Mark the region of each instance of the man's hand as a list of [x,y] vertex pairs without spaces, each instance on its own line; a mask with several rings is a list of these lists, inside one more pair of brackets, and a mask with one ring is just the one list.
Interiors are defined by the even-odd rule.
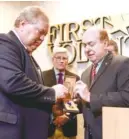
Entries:
[[65,124],[69,119],[64,113],[63,115],[56,117],[56,118],[53,122],[55,125],[59,127]]
[[56,101],[59,99],[64,99],[68,93],[68,90],[64,85],[60,84],[56,84],[58,85],[54,85],[52,88],[55,90],[56,96]]
[[81,81],[77,81],[75,85],[74,91],[75,97],[78,95],[85,101],[88,102],[90,102],[90,93],[87,85],[80,80]]

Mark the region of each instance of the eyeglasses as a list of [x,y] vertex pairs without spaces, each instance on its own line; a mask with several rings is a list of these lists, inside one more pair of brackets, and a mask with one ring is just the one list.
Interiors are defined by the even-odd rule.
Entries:
[[69,59],[66,57],[53,57],[58,61],[64,60],[62,61],[65,61]]

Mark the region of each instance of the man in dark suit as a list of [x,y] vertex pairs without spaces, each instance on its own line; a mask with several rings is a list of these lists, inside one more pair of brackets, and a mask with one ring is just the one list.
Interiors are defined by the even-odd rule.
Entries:
[[[68,63],[68,56],[67,49],[65,48],[59,47],[55,47],[53,51],[52,62],[54,67],[52,69],[42,72],[43,78],[45,79],[44,81],[44,85],[51,87],[52,86],[59,83],[63,83],[65,76],[75,76],[77,81],[78,80],[81,78],[75,74],[66,70]],[[49,139],[59,139],[67,137],[67,139],[75,139],[77,134],[77,118],[76,116],[68,115],[67,113],[67,115],[63,113],[63,107],[60,108],[61,114],[57,116],[56,117],[51,123],[49,129]],[[56,105],[55,106],[53,109],[53,114],[55,114],[57,110],[57,106],[58,108],[60,104]],[[62,73],[62,82],[58,81],[60,80],[59,74]],[[59,109],[58,110],[59,112]]]
[[[83,100],[83,113],[85,124],[85,139],[102,139],[102,107],[104,106],[119,107],[129,107],[129,58],[127,57],[121,56],[119,55],[115,56],[107,50],[109,40],[107,32],[103,29],[100,29],[96,27],[92,27],[88,29],[87,30],[83,36],[82,41],[85,45],[85,53],[86,55],[93,64],[82,73],[82,77],[81,78],[83,82],[77,82],[75,89],[75,92],[78,93]],[[109,121],[110,123],[110,118]]]
[[43,42],[44,38],[48,31],[49,23],[48,19],[40,7],[32,6],[33,7],[28,7],[23,10],[15,20],[14,29],[7,34],[0,34],[0,71],[1,75],[0,80],[0,139],[47,139],[48,133],[48,125],[49,119],[50,109],[57,99],[64,96],[64,92],[67,92],[67,89],[62,85],[58,85],[51,87],[53,88],[47,87],[42,85],[43,81],[40,75],[41,74],[40,69],[38,65],[31,55],[34,50]]

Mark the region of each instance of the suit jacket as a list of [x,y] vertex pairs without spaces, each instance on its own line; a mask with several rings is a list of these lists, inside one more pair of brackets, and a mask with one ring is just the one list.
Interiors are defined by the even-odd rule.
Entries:
[[[67,123],[62,126],[62,131],[63,129],[64,136],[70,137],[78,135],[77,134],[77,119],[76,117],[74,118],[73,119],[68,121]],[[50,86],[52,86],[56,84],[57,84],[56,81],[56,76],[54,70],[55,69],[52,69],[42,72],[43,77],[44,81],[44,85],[52,87]],[[52,136],[54,134],[55,128],[56,128],[54,124],[52,124],[54,123],[50,124],[49,131],[49,136]],[[65,75],[74,76],[76,76],[76,80],[78,80],[81,78],[75,74],[70,72],[66,70],[65,73]]]
[[[83,114],[85,123],[85,127],[87,125],[90,127],[93,138],[94,139],[102,139],[102,108],[103,106],[120,107],[129,107],[129,58],[123,56],[117,55],[119,56],[113,56],[110,52],[104,59],[101,66],[98,71],[96,76],[92,84],[91,85],[90,80],[91,66],[83,72],[82,77],[81,76],[82,81],[86,83],[89,87],[89,91],[91,92],[90,103],[89,105],[88,105],[84,103],[83,108]],[[86,136],[88,135],[87,131],[90,131],[86,129],[86,132],[85,139],[90,139]]]
[[31,58],[28,54],[24,47],[12,31],[7,34],[0,34],[0,71],[1,75],[0,80],[0,139],[47,139],[48,131],[49,113],[50,113],[49,109],[55,100],[55,91],[51,88],[50,88],[43,86],[41,81],[39,78],[37,70],[36,64]]

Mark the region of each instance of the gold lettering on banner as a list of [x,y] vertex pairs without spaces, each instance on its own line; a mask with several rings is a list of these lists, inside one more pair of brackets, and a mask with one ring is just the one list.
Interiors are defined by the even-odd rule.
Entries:
[[64,30],[65,24],[62,24],[58,25],[60,31],[59,35],[60,41],[58,42],[63,43],[65,42],[64,37]]
[[48,37],[48,45],[53,43],[53,41],[57,38],[58,26],[59,25],[54,25],[56,26],[51,26],[49,30]]
[[67,36],[66,40],[69,42],[71,42],[72,39],[75,39],[75,41],[81,40],[80,39],[78,35],[78,32],[80,28],[80,25],[76,23],[68,23],[70,24],[66,24],[66,38]]
[[52,53],[56,41],[58,38],[58,43],[60,47],[64,47],[67,48],[70,53],[70,59],[69,64],[73,64],[76,60],[77,63],[87,63],[88,61],[84,54],[83,46],[81,38],[82,38],[82,35],[87,28],[91,26],[96,25],[101,27],[107,29],[111,37],[112,38],[116,41],[117,41],[119,48],[119,53],[123,55],[123,49],[124,47],[128,47],[129,43],[129,34],[128,36],[129,28],[129,23],[128,25],[129,18],[129,14],[124,15],[123,13],[122,15],[112,16],[107,16],[99,17],[91,19],[85,19],[80,23],[73,22],[54,25],[50,27],[48,35],[48,43],[47,43],[50,53]]

